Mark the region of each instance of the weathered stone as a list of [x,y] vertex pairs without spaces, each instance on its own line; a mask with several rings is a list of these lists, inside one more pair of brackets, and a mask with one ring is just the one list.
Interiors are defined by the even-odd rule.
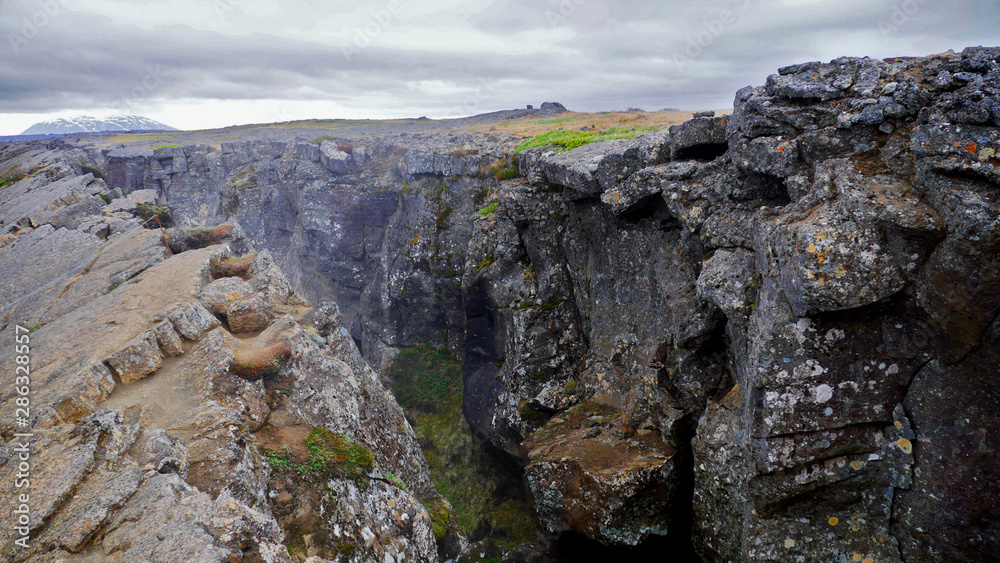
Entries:
[[[572,150],[553,154],[542,159],[541,165],[548,182],[573,190],[567,197],[571,198],[582,197],[600,193],[602,189],[599,179],[600,164],[611,154],[621,154],[628,146],[627,141],[606,141],[589,144]],[[609,170],[605,175],[609,180],[614,175],[610,170],[609,164]],[[624,163],[620,162],[615,168],[623,168]]]
[[184,351],[183,344],[180,337],[169,321],[165,321],[156,325],[151,329],[154,333],[158,344],[165,355],[169,357],[174,357],[182,355]]
[[274,313],[271,305],[261,293],[255,293],[229,304],[225,311],[229,328],[234,333],[243,333],[260,331],[269,326],[273,318]]
[[217,280],[205,286],[198,298],[202,305],[211,312],[216,314],[224,313],[231,304],[254,293],[254,288],[247,282],[237,277],[225,277]]
[[717,118],[698,118],[670,127],[670,139],[671,159],[676,160],[698,159],[707,161],[720,155],[726,151],[726,136],[728,117],[719,117]]
[[163,360],[155,332],[151,330],[144,333],[122,349],[108,357],[106,362],[123,384],[129,384],[141,380],[161,367]]
[[178,332],[185,338],[192,341],[200,339],[203,334],[221,325],[220,321],[199,303],[195,302],[184,305],[169,314],[169,319]]
[[698,295],[713,302],[730,319],[748,316],[756,300],[754,291],[759,284],[759,279],[756,274],[755,257],[753,252],[743,249],[719,249],[703,265],[697,284]]
[[674,523],[668,509],[673,491],[678,487],[674,449],[661,438],[658,431],[642,430],[633,439],[615,438],[622,431],[611,424],[600,424],[587,428],[581,422],[594,417],[609,419],[613,411],[582,404],[553,419],[525,444],[528,454],[526,477],[540,520],[550,532],[573,531],[610,545],[637,545],[649,536],[666,535]]
[[350,155],[338,149],[337,143],[327,140],[323,140],[320,145],[320,159],[324,167],[331,172],[335,174],[344,174],[349,171],[350,163]]

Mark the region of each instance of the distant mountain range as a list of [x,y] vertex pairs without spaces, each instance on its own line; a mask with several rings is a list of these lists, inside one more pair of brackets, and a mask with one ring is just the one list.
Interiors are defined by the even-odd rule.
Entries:
[[99,119],[94,117],[84,116],[43,121],[33,125],[20,135],[56,135],[78,133],[91,133],[121,131],[178,131],[176,129],[145,117],[128,115],[121,115]]

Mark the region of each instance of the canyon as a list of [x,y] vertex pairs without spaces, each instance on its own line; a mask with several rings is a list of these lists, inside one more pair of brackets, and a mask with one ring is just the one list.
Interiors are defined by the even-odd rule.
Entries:
[[[971,47],[958,54],[879,60],[853,57],[781,68],[766,84],[737,91],[731,115],[703,114],[629,138],[594,142],[567,151],[551,145],[517,150],[524,137],[504,129],[509,122],[556,122],[572,114],[557,104],[450,122],[421,120],[337,126],[318,136],[295,126],[94,144],[88,137],[0,144],[0,343],[0,476],[4,521],[14,522],[18,402],[14,371],[18,326],[32,328],[33,548],[15,551],[13,530],[0,529],[0,552],[14,561],[563,561],[582,551],[606,557],[716,561],[982,561],[1000,558],[1000,505],[997,424],[1000,408],[1000,48]],[[497,530],[471,533],[434,479],[427,435],[397,390],[415,355],[434,352],[460,365],[459,405],[469,437],[516,485],[505,495],[529,504],[532,540],[496,550]]]

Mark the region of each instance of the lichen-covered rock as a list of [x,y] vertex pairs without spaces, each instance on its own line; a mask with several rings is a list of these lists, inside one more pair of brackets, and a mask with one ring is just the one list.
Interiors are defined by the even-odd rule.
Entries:
[[269,251],[265,250],[257,253],[252,262],[248,271],[250,278],[250,286],[256,291],[263,292],[269,302],[276,305],[285,303],[292,292],[291,287],[285,275],[275,263]]
[[350,154],[339,150],[337,143],[327,140],[323,140],[320,145],[320,159],[322,164],[326,169],[335,174],[344,174],[348,172],[350,164]]
[[580,405],[555,417],[524,444],[528,452],[526,477],[539,517],[546,528],[553,533],[572,531],[611,545],[637,545],[650,536],[666,535],[674,523],[670,512],[671,494],[680,487],[674,449],[655,429],[641,428],[633,437],[624,437],[615,420],[621,413],[592,405]]
[[169,319],[178,332],[185,338],[192,341],[196,341],[200,339],[203,334],[221,325],[220,321],[199,303],[193,302],[182,306],[169,314]]
[[698,279],[697,291],[700,296],[711,301],[730,319],[736,319],[748,315],[756,301],[755,290],[760,281],[756,274],[755,254],[747,249],[719,249],[705,261]]
[[709,159],[719,155],[719,147],[725,147],[728,117],[718,117],[716,118],[696,118],[670,128],[670,138],[669,143],[672,160],[682,160],[694,158]]
[[255,332],[265,329],[271,323],[274,313],[271,305],[261,293],[255,293],[237,300],[228,305],[225,312],[230,330],[234,333],[242,333]]
[[107,358],[106,362],[123,384],[129,384],[141,380],[161,367],[163,359],[157,340],[155,332],[150,330]]
[[[567,195],[571,198],[600,194],[603,189],[600,179],[601,162],[606,162],[604,177],[607,184],[612,183],[616,176],[630,166],[638,168],[638,155],[630,159],[622,157],[629,145],[628,141],[605,141],[588,144],[572,150],[557,153],[543,158],[541,163],[547,182],[573,190]],[[628,159],[634,163],[628,165]],[[614,159],[609,155],[615,155]]]
[[182,340],[169,321],[165,321],[156,325],[151,329],[155,335],[158,344],[165,355],[171,357],[175,357],[183,354],[184,350]]
[[215,314],[224,313],[231,304],[254,293],[254,288],[247,282],[237,277],[224,277],[206,285],[199,296],[199,300],[206,309]]

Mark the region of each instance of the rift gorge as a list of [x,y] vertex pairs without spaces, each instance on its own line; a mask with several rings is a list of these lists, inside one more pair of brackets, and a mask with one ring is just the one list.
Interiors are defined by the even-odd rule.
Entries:
[[[973,47],[956,54],[888,59],[846,58],[781,68],[762,84],[736,91],[732,112],[572,112],[557,103],[449,120],[318,120],[193,132],[81,134],[0,144],[0,509],[0,560],[19,562],[561,562],[565,561],[846,562],[994,561],[1000,559],[1000,158],[1000,48]],[[30,475],[19,477],[21,444],[30,442]],[[21,503],[19,479],[30,479],[30,503]],[[14,365],[30,365],[30,382],[18,379]]]

